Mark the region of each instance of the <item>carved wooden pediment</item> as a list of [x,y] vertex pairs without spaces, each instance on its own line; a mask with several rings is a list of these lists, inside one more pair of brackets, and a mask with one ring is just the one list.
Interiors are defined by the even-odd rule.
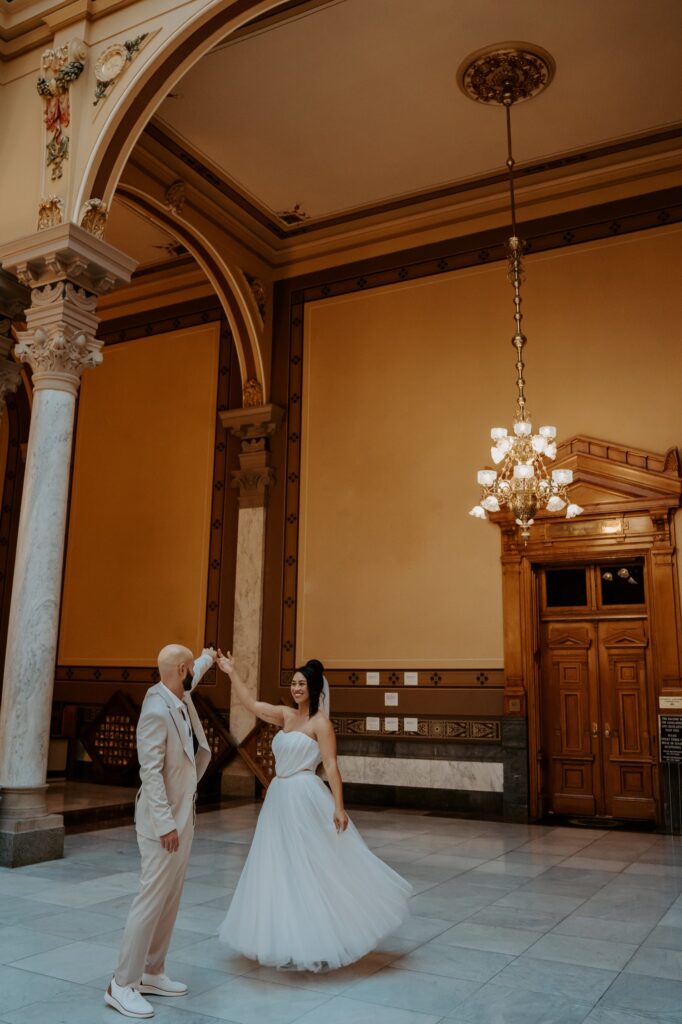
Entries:
[[645,648],[648,644],[648,640],[644,637],[634,635],[630,633],[624,632],[606,637],[603,642],[603,646],[607,648]]
[[571,500],[583,506],[586,512],[628,511],[678,507],[682,500],[682,484],[679,454],[675,447],[662,454],[654,453],[588,437],[583,435],[578,435],[560,444],[557,452],[556,467],[573,469],[574,482],[570,490]]
[[551,636],[546,645],[552,649],[562,649],[566,650],[575,649],[585,650],[591,646],[591,639],[586,636],[582,637],[573,634],[563,633],[563,634]]

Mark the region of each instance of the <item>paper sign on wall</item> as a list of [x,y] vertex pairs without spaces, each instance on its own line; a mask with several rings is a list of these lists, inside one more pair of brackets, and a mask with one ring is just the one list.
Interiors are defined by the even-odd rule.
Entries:
[[390,732],[397,732],[399,729],[399,719],[394,717],[388,718],[388,717],[384,719],[384,725],[385,731]]
[[404,686],[418,686],[419,682],[419,673],[415,671],[405,671],[404,674]]
[[682,697],[670,696],[661,696],[659,699],[659,708],[664,709],[678,709],[682,708]]
[[398,696],[398,692],[388,692],[384,694],[384,702],[385,706],[389,707],[397,707],[399,703]]
[[407,718],[407,716],[404,720],[404,728],[405,732],[418,732],[418,718]]
[[366,685],[374,685],[378,686],[380,682],[380,673],[376,671],[367,671],[366,674]]
[[380,717],[366,717],[366,731],[380,731]]

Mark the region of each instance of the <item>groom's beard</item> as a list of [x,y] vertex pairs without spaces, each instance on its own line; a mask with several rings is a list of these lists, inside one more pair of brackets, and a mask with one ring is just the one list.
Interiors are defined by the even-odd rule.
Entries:
[[182,685],[185,692],[189,692],[192,688],[193,678],[193,674],[188,671],[184,677]]

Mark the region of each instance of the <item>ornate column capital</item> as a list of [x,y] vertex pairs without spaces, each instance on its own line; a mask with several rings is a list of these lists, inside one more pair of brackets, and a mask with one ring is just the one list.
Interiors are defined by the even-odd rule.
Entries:
[[26,312],[26,330],[20,333],[15,351],[18,358],[32,366],[34,390],[44,389],[61,390],[76,394],[83,370],[98,365],[102,359],[100,351],[102,344],[95,337],[98,324],[96,309],[98,295],[128,282],[136,264],[131,258],[73,223],[64,223],[47,229],[0,247],[0,262],[30,291],[31,303]]
[[27,330],[19,333],[15,353],[20,360],[29,363],[32,369],[34,390],[44,389],[63,390],[76,394],[83,370],[97,366],[102,360],[101,352],[102,342],[95,338],[98,322],[96,311],[97,297],[66,281],[58,281],[33,290],[32,303],[26,314]]
[[241,451],[239,455],[240,469],[232,471],[232,486],[239,489],[240,501],[240,508],[251,508],[264,507],[267,503],[267,489],[274,479],[274,471],[270,464],[269,440],[284,417],[284,410],[278,406],[270,404],[260,406],[220,411],[221,424],[241,441]]

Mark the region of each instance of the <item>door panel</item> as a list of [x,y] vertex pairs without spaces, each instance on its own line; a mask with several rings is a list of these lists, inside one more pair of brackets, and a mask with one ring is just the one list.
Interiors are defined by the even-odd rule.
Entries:
[[645,621],[632,622],[604,622],[599,624],[600,673],[605,761],[603,766],[606,813],[617,817],[647,819],[655,817],[654,784],[654,760],[652,756],[651,727],[648,697],[646,651],[648,641]]
[[591,667],[594,630],[590,624],[548,623],[543,632],[543,748],[549,804],[548,809],[557,813],[574,813],[588,815],[597,814],[597,801],[601,786],[599,778],[595,774],[595,759],[591,734],[592,680],[594,674]]

